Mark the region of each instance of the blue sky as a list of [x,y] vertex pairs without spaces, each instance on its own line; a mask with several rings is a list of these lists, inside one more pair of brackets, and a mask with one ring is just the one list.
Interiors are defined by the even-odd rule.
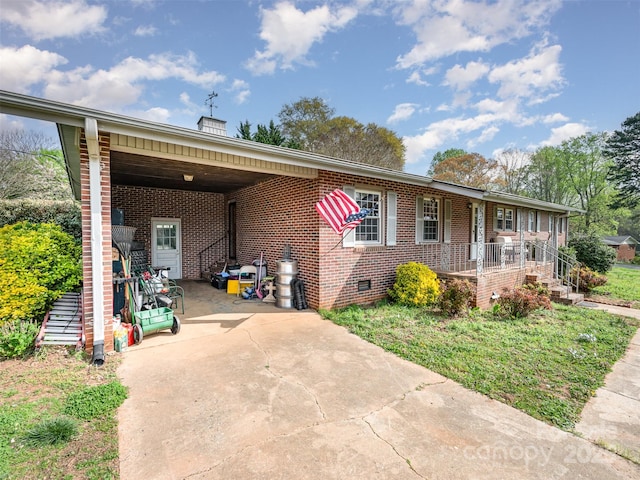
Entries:
[[[304,97],[320,97],[340,115],[352,117],[365,124],[372,122],[397,132],[407,146],[406,172],[425,174],[435,152],[458,147],[496,159],[504,149],[534,150],[584,133],[618,129],[622,121],[640,110],[640,3],[636,0],[494,0],[490,1],[450,0],[257,1],[205,0],[176,1],[142,0],[95,1],[83,0],[0,0],[0,89],[22,93],[191,128],[210,110],[204,104],[208,93],[217,92],[213,116],[227,121],[228,134],[235,136],[239,123],[247,119],[254,125],[275,120],[282,106]],[[0,125],[54,130],[27,120],[1,115]]]

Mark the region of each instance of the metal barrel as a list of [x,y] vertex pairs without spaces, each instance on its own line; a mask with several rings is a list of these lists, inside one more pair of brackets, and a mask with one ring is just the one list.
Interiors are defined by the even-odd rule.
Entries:
[[277,264],[277,270],[276,275],[277,279],[276,284],[276,306],[283,308],[293,308],[293,296],[291,286],[291,282],[296,278],[298,271],[296,260],[281,260],[276,262]]

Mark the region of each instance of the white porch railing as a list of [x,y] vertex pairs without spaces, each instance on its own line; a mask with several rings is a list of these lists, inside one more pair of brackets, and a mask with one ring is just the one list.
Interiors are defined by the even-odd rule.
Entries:
[[[463,273],[476,276],[482,273],[512,269],[524,268],[527,253],[522,242],[513,242],[508,244],[500,243],[473,244],[469,243],[435,243],[422,245],[421,263],[428,265],[431,269],[438,272]],[[479,265],[477,258],[482,253],[483,260]],[[483,248],[481,253],[477,250]]]
[[554,247],[548,242],[527,241],[525,246],[528,253],[527,257],[527,261],[533,263],[535,267],[543,272],[549,272],[549,276],[558,280],[573,291],[579,293],[579,271],[581,264],[574,258],[567,254],[560,251]]

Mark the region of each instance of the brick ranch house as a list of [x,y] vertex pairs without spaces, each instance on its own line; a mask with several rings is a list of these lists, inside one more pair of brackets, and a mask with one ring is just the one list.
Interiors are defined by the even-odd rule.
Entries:
[[622,262],[629,262],[633,260],[635,256],[638,243],[632,236],[607,236],[602,239],[604,243],[612,248],[616,251],[616,260]]
[[[503,193],[465,187],[437,181],[432,178],[229,137],[205,132],[216,125],[214,119],[202,118],[203,131],[177,127],[13,93],[0,91],[0,112],[56,122],[74,195],[81,201],[83,232],[83,301],[87,351],[104,339],[104,350],[112,350],[111,318],[113,309],[111,209],[124,211],[124,224],[137,227],[135,240],[145,246],[151,264],[171,264],[170,276],[177,279],[200,279],[216,260],[248,265],[264,251],[269,274],[273,274],[286,246],[290,246],[291,257],[298,262],[299,278],[304,281],[308,305],[314,309],[369,303],[385,297],[394,282],[396,266],[411,260],[426,263],[442,277],[458,276],[469,279],[476,287],[476,305],[489,307],[492,294],[522,283],[536,251],[536,265],[558,246],[566,243],[568,216],[578,211],[567,207]],[[318,216],[313,205],[338,187],[373,211],[355,231],[339,236]],[[173,257],[166,257],[167,244]]]

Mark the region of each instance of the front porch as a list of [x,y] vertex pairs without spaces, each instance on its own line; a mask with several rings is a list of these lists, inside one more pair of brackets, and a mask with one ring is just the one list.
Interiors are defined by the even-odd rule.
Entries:
[[573,265],[548,242],[520,241],[492,242],[483,245],[475,243],[435,243],[422,245],[422,253],[418,261],[427,265],[442,279],[460,279],[470,281],[475,289],[475,306],[487,309],[505,288],[510,289],[515,286],[534,281],[539,282],[548,287],[554,302],[569,298],[574,299],[577,282],[569,276]]

